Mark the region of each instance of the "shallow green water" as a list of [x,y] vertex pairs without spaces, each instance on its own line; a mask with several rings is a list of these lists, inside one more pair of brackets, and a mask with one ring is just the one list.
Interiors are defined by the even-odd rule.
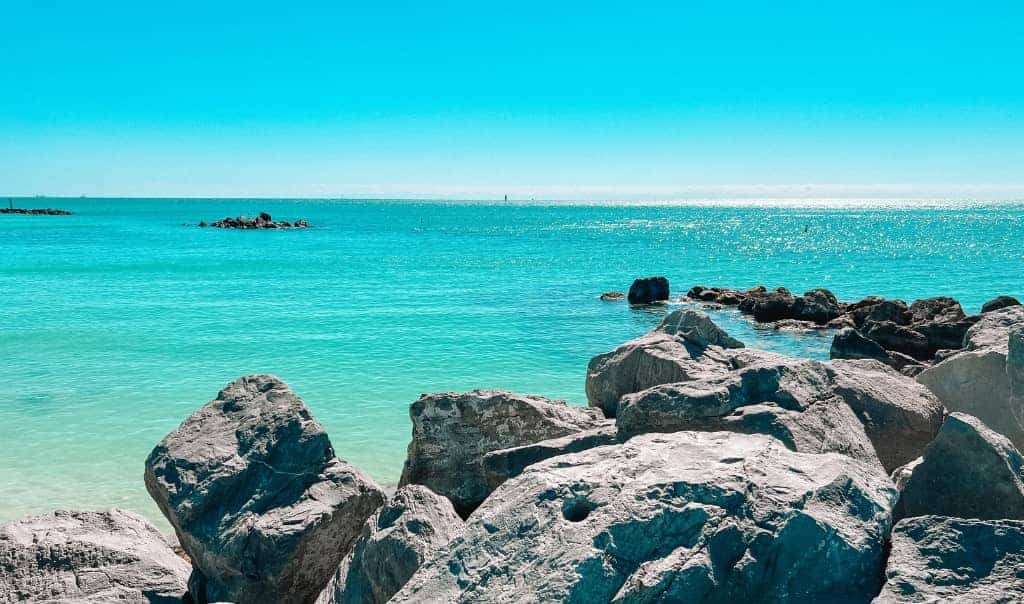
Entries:
[[[0,519],[65,507],[126,507],[157,517],[142,485],[143,459],[160,438],[234,377],[253,372],[273,372],[290,383],[328,430],[338,453],[384,483],[397,482],[409,435],[407,407],[421,392],[491,387],[543,394],[581,404],[587,359],[651,328],[660,314],[597,300],[602,290],[625,290],[636,275],[665,274],[679,295],[696,283],[746,287],[759,283],[799,290],[825,285],[847,300],[871,293],[908,298],[945,294],[960,298],[970,313],[996,294],[1024,295],[1024,209],[1020,206],[964,206],[945,208],[510,206],[438,203],[212,200],[89,200],[23,200],[19,205],[68,207],[75,216],[0,216]],[[732,312],[714,314],[717,321],[751,346],[825,358],[830,339],[756,331]],[[316,226],[308,231],[239,232],[187,227],[189,223],[262,210],[282,219],[306,218]]]

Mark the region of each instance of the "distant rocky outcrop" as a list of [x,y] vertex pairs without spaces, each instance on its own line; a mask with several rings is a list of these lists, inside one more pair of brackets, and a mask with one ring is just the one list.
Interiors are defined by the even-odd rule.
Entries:
[[620,301],[624,300],[626,296],[624,293],[616,291],[608,291],[610,292],[605,292],[600,295],[600,299],[603,301]]
[[38,215],[71,215],[70,211],[60,209],[44,208],[36,208],[30,209],[9,207],[7,208],[0,208],[0,214]]
[[356,469],[337,458],[324,430],[297,396],[280,380],[270,375],[251,375],[231,383],[160,442],[146,461],[145,481],[147,489],[171,524],[195,568],[189,588],[198,602],[301,603],[311,602],[322,590],[362,529],[364,522],[386,500],[381,489]]
[[1024,522],[1008,520],[975,520],[934,516],[924,516],[902,520],[892,530],[891,548],[886,569],[886,582],[874,603],[885,604],[933,602],[972,604],[1011,603],[1024,601]]
[[744,602],[868,602],[881,584],[890,510],[897,494],[887,476],[876,467],[842,455],[795,453],[767,436],[727,433],[680,432],[642,435],[620,445],[605,446],[540,462],[498,488],[468,520],[463,535],[424,564],[392,602]]
[[657,276],[653,277],[635,279],[629,289],[627,297],[630,304],[648,304],[668,300],[670,293],[669,281],[664,277]]
[[1015,298],[1011,296],[1001,295],[983,304],[981,311],[983,314],[1012,306],[1018,306],[1022,304]]
[[937,437],[925,450],[921,460],[908,469],[909,476],[903,479],[904,484],[895,514],[897,518],[931,515],[986,519],[1024,519],[1024,458],[1006,438],[989,429],[975,417],[960,413],[952,413],[945,421]]
[[422,484],[438,494],[449,498],[460,515],[466,518],[491,492],[482,463],[486,453],[568,435],[601,426],[605,421],[597,410],[569,406],[563,401],[502,391],[477,390],[465,393],[446,393],[426,394],[411,405],[412,437],[399,485]]
[[402,488],[366,522],[356,543],[341,564],[336,574],[315,604],[384,604],[401,589],[426,558],[444,546],[462,531],[463,523],[447,498],[435,494],[425,487],[418,485],[410,485]]
[[963,350],[950,355],[917,376],[917,380],[931,389],[949,410],[974,415],[988,427],[1008,437],[1018,449],[1024,448],[1024,398],[1011,396],[1010,376],[1018,374],[1024,354],[1010,356],[1011,331],[1024,326],[1024,306],[1011,306],[984,314],[966,333]]
[[233,218],[229,217],[208,223],[202,220],[197,226],[203,227],[207,227],[231,229],[273,229],[306,228],[310,226],[308,222],[302,219],[296,220],[295,222],[281,221],[274,221],[269,213],[262,212],[255,218],[241,216]]
[[61,511],[11,522],[0,526],[0,602],[71,602],[85,604],[105,604],[111,602],[123,602],[129,604],[155,604],[179,602],[185,594],[191,566],[176,554],[156,528],[137,514],[118,510],[103,512]]

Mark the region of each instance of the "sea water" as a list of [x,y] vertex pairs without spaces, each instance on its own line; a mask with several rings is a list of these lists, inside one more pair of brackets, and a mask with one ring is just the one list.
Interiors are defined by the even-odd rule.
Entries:
[[[585,372],[588,359],[652,328],[669,308],[639,309],[598,299],[605,290],[626,290],[635,276],[666,275],[678,296],[695,284],[748,287],[759,283],[801,291],[822,285],[848,301],[870,294],[911,299],[937,295],[954,295],[972,313],[996,294],[1024,295],[1024,207],[1019,205],[782,203],[767,205],[570,205],[306,200],[26,199],[14,205],[69,208],[74,216],[0,216],[0,520],[60,508],[124,507],[159,519],[143,488],[143,463],[152,446],[228,382],[248,373],[271,372],[286,380],[325,426],[339,455],[386,485],[397,482],[411,432],[407,406],[423,392],[494,388],[539,394],[583,405]],[[710,312],[717,322],[749,346],[826,359],[831,336],[759,330],[733,311]],[[308,230],[236,231],[195,227],[195,222],[262,211],[284,220],[307,219],[314,227]]]

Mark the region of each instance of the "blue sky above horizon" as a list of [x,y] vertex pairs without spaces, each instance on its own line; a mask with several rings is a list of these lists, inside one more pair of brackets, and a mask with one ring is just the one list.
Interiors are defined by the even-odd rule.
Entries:
[[1024,4],[1006,1],[974,6],[950,2],[857,3],[788,2],[590,3],[364,3],[172,2],[159,4],[116,1],[93,3],[36,0],[0,3],[0,194],[96,195],[379,196],[588,198],[799,197],[1024,197]]

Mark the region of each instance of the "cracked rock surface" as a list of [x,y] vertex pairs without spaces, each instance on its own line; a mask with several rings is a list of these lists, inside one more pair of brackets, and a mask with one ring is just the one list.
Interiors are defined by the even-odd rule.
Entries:
[[382,490],[354,467],[337,458],[327,435],[301,400],[278,378],[268,375],[250,375],[233,382],[162,440],[146,460],[145,482],[148,491],[173,526],[195,569],[189,588],[197,601],[226,601],[252,603],[300,603],[313,601],[330,579],[370,515],[385,502]]

